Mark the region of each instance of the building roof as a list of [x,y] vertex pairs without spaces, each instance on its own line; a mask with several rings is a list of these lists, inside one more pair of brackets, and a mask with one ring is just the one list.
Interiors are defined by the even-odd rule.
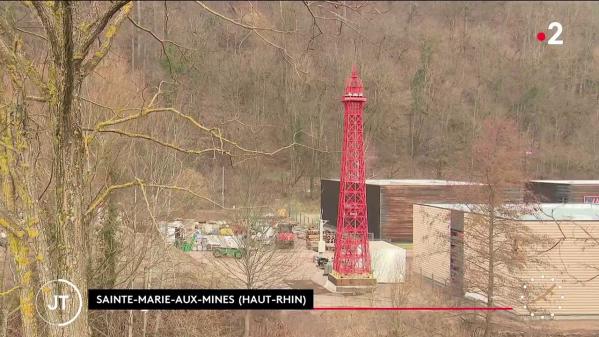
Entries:
[[[438,186],[455,185],[481,185],[477,183],[462,181],[441,180],[435,179],[367,179],[365,184],[383,186],[388,185],[411,186],[427,186],[434,185]],[[327,180],[339,181],[339,179],[329,179]]]
[[599,185],[599,180],[531,180],[531,182],[538,183],[558,184],[579,185]]
[[[578,204],[574,203],[568,204],[548,204],[540,204],[530,205],[531,210],[517,219],[523,221],[599,221],[599,205],[593,204]],[[477,213],[477,204],[471,204],[427,203],[422,205],[459,211]],[[522,207],[523,203],[518,205],[511,205],[514,207]]]

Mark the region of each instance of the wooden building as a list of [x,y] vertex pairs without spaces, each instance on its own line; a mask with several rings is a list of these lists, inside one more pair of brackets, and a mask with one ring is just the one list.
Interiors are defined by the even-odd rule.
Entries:
[[534,201],[544,203],[590,203],[599,204],[599,180],[532,180],[526,184],[527,194],[524,201]]
[[[397,242],[412,242],[412,218],[413,214],[412,207],[413,203],[444,203],[471,202],[473,197],[472,188],[481,185],[466,182],[442,180],[410,179],[374,180],[366,180],[367,207],[369,231],[375,239],[379,239]],[[322,179],[321,184],[321,218],[329,221],[332,226],[336,226],[337,216],[339,185],[339,179]],[[518,190],[514,195],[514,199],[519,200],[521,194]]]
[[[531,233],[544,237],[543,247],[551,247],[540,250],[536,247],[526,247],[533,250],[534,262],[527,261],[525,268],[517,271],[498,266],[495,271],[497,277],[509,278],[515,285],[495,290],[495,306],[512,307],[515,314],[542,319],[578,319],[599,319],[599,245],[595,238],[599,237],[599,206],[588,204],[541,204],[531,213],[510,220],[529,228]],[[413,271],[439,284],[452,288],[456,293],[463,294],[472,299],[486,301],[486,295],[479,289],[482,277],[473,265],[486,265],[474,251],[477,247],[471,220],[482,215],[474,213],[472,205],[458,204],[415,204],[414,209],[414,220]],[[515,241],[513,249],[520,249]]]

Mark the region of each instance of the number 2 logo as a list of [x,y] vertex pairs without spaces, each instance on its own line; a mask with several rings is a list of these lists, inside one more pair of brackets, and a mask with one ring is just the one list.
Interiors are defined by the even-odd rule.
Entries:
[[558,22],[551,22],[548,27],[548,30],[552,30],[556,27],[556,31],[550,39],[546,42],[550,45],[563,45],[563,40],[559,39],[560,36],[563,30],[562,25]]

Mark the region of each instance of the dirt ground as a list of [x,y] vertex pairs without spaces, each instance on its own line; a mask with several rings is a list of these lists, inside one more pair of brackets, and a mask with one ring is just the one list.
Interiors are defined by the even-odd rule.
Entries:
[[[306,249],[304,241],[298,240],[292,254],[297,264],[296,268],[286,276],[279,286],[283,288],[309,288],[314,289],[315,308],[339,307],[382,307],[405,306],[437,306],[441,303],[458,305],[444,290],[434,286],[419,277],[412,275],[402,284],[378,284],[373,294],[345,295],[331,292],[325,288],[326,277],[313,261],[316,252]],[[285,330],[292,326],[309,335],[321,335],[323,327],[319,322],[328,326],[327,330],[331,336],[345,336],[345,330],[353,331],[353,337],[363,326],[353,326],[353,319],[344,324],[339,323],[351,317],[362,317],[372,322],[383,320],[380,324],[369,328],[369,335],[378,336],[394,335],[392,331],[385,328],[397,320],[398,315],[402,315],[415,325],[418,320],[425,322],[429,319],[440,322],[456,315],[442,312],[402,312],[313,310],[309,312],[288,311],[274,312],[267,314],[257,314],[255,319],[259,321],[271,319],[286,326]],[[599,320],[578,320],[526,321],[509,314],[502,313],[495,317],[510,330],[519,331],[515,336],[533,335],[540,332],[548,336],[599,336]],[[210,260],[214,258],[210,252],[194,251],[188,254],[195,260],[210,265]],[[332,252],[327,251],[324,256],[332,258]],[[407,263],[412,263],[409,252]],[[295,335],[293,334],[283,333],[283,335]],[[398,303],[398,293],[400,298]]]

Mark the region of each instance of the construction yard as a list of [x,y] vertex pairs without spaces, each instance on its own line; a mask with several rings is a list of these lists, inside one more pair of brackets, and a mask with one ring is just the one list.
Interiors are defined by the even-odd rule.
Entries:
[[[306,228],[296,224],[292,220],[282,218],[277,220],[271,219],[269,226],[262,222],[257,232],[250,239],[237,225],[224,221],[209,221],[201,224],[191,220],[177,220],[162,224],[163,231],[170,231],[171,235],[166,234],[167,241],[206,267],[208,271],[222,277],[221,287],[244,288],[244,283],[238,280],[245,278],[247,271],[255,267],[251,265],[253,259],[261,259],[260,255],[267,256],[273,265],[260,266],[269,281],[262,286],[270,288],[295,289],[314,289],[315,307],[373,306],[384,307],[394,306],[392,293],[404,280],[402,275],[401,283],[381,283],[371,292],[349,296],[345,294],[336,293],[327,288],[327,274],[331,267],[324,265],[318,266],[317,259],[318,255],[328,261],[333,260],[335,235],[334,231],[323,227],[323,239],[326,248],[320,255],[318,251],[319,231],[317,227]],[[243,253],[245,247],[258,244],[261,248],[252,251],[248,254]],[[285,229],[286,233],[281,233],[277,231],[281,225],[290,223],[295,225]],[[282,247],[276,242],[288,239],[294,243]],[[404,270],[406,266],[397,266],[398,270]],[[408,262],[410,257],[406,249]]]
[[[296,263],[285,277],[271,285],[276,288],[309,289],[314,289],[315,307],[377,306],[382,307],[387,307],[393,305],[390,293],[397,285],[387,284],[379,284],[374,293],[351,296],[336,293],[329,291],[326,287],[327,278],[323,270],[319,268],[314,261],[314,256],[318,254],[312,250],[305,248],[305,240],[297,239],[297,248],[279,253],[286,255],[293,259]],[[212,252],[208,251],[193,251],[188,254],[196,260],[207,265],[216,268],[222,268],[221,263],[215,263],[215,258]],[[236,264],[234,258],[219,258],[230,264]],[[332,258],[332,252],[326,251],[323,257]]]
[[[313,289],[315,308],[372,307],[424,307],[447,306],[471,306],[476,304],[470,301],[457,299],[445,288],[416,273],[408,272],[404,283],[379,283],[372,293],[364,294],[343,294],[332,292],[326,288],[327,278],[324,270],[318,267],[314,261],[315,251],[307,248],[306,240],[297,238],[294,249],[278,249],[276,254],[281,254],[285,260],[295,260],[291,271],[283,276],[273,287],[287,289]],[[258,325],[262,327],[272,324],[271,329],[281,327],[274,322],[285,322],[285,333],[290,336],[310,336],[319,331],[329,331],[336,336],[339,332],[331,320],[345,313],[335,311],[317,310],[308,312],[288,311],[271,311],[254,314],[255,320],[263,323]],[[367,331],[372,334],[376,330],[380,336],[386,336],[390,331],[389,322],[400,322],[419,329],[432,328],[431,321],[442,320],[449,324],[460,316],[445,312],[430,312],[426,313],[403,312],[397,313],[396,312],[353,312],[354,317],[361,317],[370,323],[354,327],[354,331]],[[531,334],[536,333],[540,336],[593,336],[599,327],[599,322],[595,320],[553,321],[535,320],[532,326],[527,325],[528,320],[523,321],[508,313],[502,313],[496,317],[507,327],[512,327],[517,330],[525,327]],[[204,269],[213,272],[217,269],[222,269],[222,264],[233,265],[237,262],[234,257],[215,257],[212,251],[193,250],[184,254],[193,260],[194,270]],[[240,286],[226,283],[232,279],[216,276],[220,287]],[[412,262],[411,244],[402,244],[408,249],[407,264],[409,269]],[[333,252],[329,250],[322,255],[327,258],[333,258]]]
[[[455,263],[448,252],[444,260],[439,260],[440,254],[426,254],[437,249],[438,243],[430,238],[438,234],[428,228],[432,224],[438,226],[441,234],[449,225],[443,221],[459,221],[458,215],[437,217],[432,213],[425,219],[421,210],[421,204],[414,203],[415,242],[393,243],[377,240],[369,240],[373,272],[377,279],[376,286],[365,292],[338,292],[331,284],[329,277],[335,249],[336,231],[329,225],[300,224],[290,218],[266,216],[242,223],[230,220],[200,222],[188,220],[175,221],[180,237],[171,238],[173,245],[199,265],[203,275],[210,274],[212,279],[217,280],[211,287],[222,288],[251,288],[314,289],[314,307],[318,310],[307,313],[293,312],[271,312],[269,317],[276,317],[275,321],[286,321],[288,327],[296,326],[305,320],[306,315],[322,320],[322,324],[340,308],[424,308],[437,307],[454,308],[487,306],[484,301],[466,296],[456,296],[451,286],[452,279],[444,276],[450,272],[448,263]],[[598,320],[580,315],[576,317],[531,316],[523,315],[520,309],[506,312],[498,312],[495,318],[507,331],[529,329],[545,334],[550,333],[559,336],[592,336],[599,327]],[[375,320],[387,320],[381,323],[387,329],[388,320],[395,322],[399,314],[415,319],[400,324],[429,325],[428,320],[437,318],[453,323],[460,317],[478,321],[477,313],[425,312],[419,314],[412,312],[380,312]],[[559,218],[561,213],[571,210],[582,216],[587,213],[594,216],[593,206],[559,205],[555,204],[551,210],[541,214],[553,214],[551,219],[545,219],[547,228],[552,227],[550,221],[561,220],[564,227],[568,225],[562,221],[574,220],[567,217]],[[404,257],[387,255],[391,263],[381,264],[376,251],[388,246],[405,253]],[[390,281],[387,276],[388,272],[401,270],[401,277]],[[246,283],[246,279],[261,279],[263,283],[254,282],[251,286]],[[369,312],[357,312],[351,314],[372,318]],[[531,213],[525,219],[537,221],[538,216]],[[422,240],[429,240],[430,247],[426,248]],[[444,241],[448,248],[450,242],[455,249],[453,241]],[[418,262],[418,255],[428,263]],[[433,204],[433,210],[439,208],[440,204]],[[318,263],[319,258],[325,262]]]

